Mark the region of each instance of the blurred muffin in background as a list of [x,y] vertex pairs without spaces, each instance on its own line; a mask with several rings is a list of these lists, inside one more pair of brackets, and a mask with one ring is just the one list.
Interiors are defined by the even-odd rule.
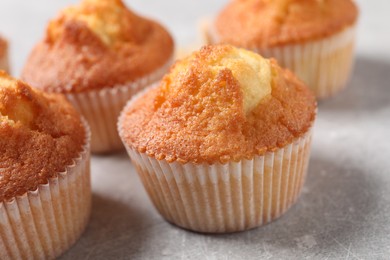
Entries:
[[149,19],[138,16],[126,7],[121,0],[84,0],[79,5],[70,7],[62,11],[58,17],[49,23],[44,39],[35,46],[26,63],[21,77],[32,85],[45,91],[65,94],[78,111],[80,111],[90,124],[92,135],[92,152],[99,153],[106,153],[124,148],[116,132],[116,124],[119,113],[128,99],[139,90],[160,79],[167,70],[172,61],[174,45],[172,38],[168,32],[158,23]]
[[325,98],[333,95],[344,88],[350,75],[354,56],[355,34],[358,15],[358,8],[352,0],[233,0],[223,9],[208,27],[207,32],[207,43],[227,43],[255,51],[266,57],[275,57],[281,66],[289,68],[313,90],[318,98]]
[[147,191],[152,201],[162,216],[170,222],[187,229],[202,232],[220,233],[240,231],[260,226],[279,217],[295,203],[303,186],[308,164],[312,129],[316,116],[316,101],[312,92],[290,72],[279,67],[275,60],[268,60],[253,52],[225,45],[210,45],[177,62],[163,79],[159,85],[146,91],[130,101],[121,114],[118,126],[120,135]]
[[9,66],[8,51],[8,44],[6,40],[0,36],[0,70],[5,70],[3,71],[9,72],[10,70]]
[[25,83],[12,78],[0,71],[0,259],[53,259],[72,246],[85,229],[89,219],[91,204],[89,132],[88,126],[78,113],[62,95],[45,93],[32,88]]

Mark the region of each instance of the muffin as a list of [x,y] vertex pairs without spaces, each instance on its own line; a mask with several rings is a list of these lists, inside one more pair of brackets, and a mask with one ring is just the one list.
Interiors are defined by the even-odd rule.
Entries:
[[8,46],[7,41],[0,36],[0,70],[3,70],[9,72],[9,68],[8,53]]
[[315,97],[309,89],[290,72],[280,68],[275,60],[268,60],[252,52],[227,45],[204,46],[200,51],[176,63],[157,86],[146,91],[130,101],[124,109],[120,117],[118,127],[120,135],[150,197],[157,209],[166,220],[181,227],[195,231],[217,233],[241,231],[259,226],[269,222],[280,216],[296,201],[304,183],[308,163],[311,139],[311,131],[316,115],[316,104]]
[[25,83],[11,78],[4,72],[0,72],[0,259],[52,259],[60,255],[72,245],[79,237],[85,228],[89,219],[91,200],[89,152],[89,130],[87,125],[72,106],[61,95],[53,94],[47,94],[31,88]]
[[351,69],[353,63],[355,34],[358,15],[358,9],[352,0],[250,0],[246,1],[236,0],[230,2],[219,14],[209,27],[207,39],[209,43],[226,43],[249,49],[267,57],[274,57],[282,66],[290,69],[312,89],[318,98],[325,98],[333,95],[345,87],[350,75]]
[[90,125],[92,134],[91,151],[97,153],[105,153],[124,149],[116,130],[116,122],[121,110],[131,96],[138,91],[151,83],[161,79],[170,66],[173,53],[173,41],[169,33],[159,24],[151,20],[139,16],[127,9],[121,0],[84,0],[77,6],[73,6],[63,10],[59,16],[48,24],[45,38],[33,49],[26,63],[21,77],[33,86],[42,89],[47,92],[63,93],[81,114],[86,118]]

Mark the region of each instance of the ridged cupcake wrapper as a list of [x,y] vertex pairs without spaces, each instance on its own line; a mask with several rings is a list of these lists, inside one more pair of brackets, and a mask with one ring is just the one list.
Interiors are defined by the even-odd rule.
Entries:
[[107,153],[123,149],[123,145],[118,135],[116,126],[118,117],[125,104],[133,95],[145,87],[157,81],[162,78],[172,64],[172,58],[166,64],[153,73],[128,84],[104,88],[100,90],[77,93],[67,93],[66,97],[74,106],[86,119],[90,125],[92,135],[91,146],[92,153]]
[[[324,98],[329,97],[342,90],[346,85],[351,73],[354,59],[354,46],[355,40],[356,24],[347,28],[333,36],[317,41],[313,41],[302,44],[285,45],[280,47],[262,48],[252,48],[251,50],[256,52],[267,58],[275,58],[281,66],[285,67],[291,70],[312,89],[318,98]],[[214,29],[210,28],[209,34],[207,38],[210,42],[220,42]]]
[[294,71],[298,77],[304,81],[315,93],[318,98],[324,98],[329,97],[342,90],[346,85],[351,73],[354,58],[355,26],[353,26],[342,31],[342,32],[323,40],[299,45],[294,45],[264,49],[260,49],[254,50],[266,57],[275,57],[281,65]]
[[184,228],[199,232],[220,233],[241,231],[263,225],[277,218],[293,205],[297,199],[301,191],[307,171],[310,150],[311,130],[302,137],[296,140],[291,144],[274,152],[268,152],[262,156],[256,156],[251,160],[244,160],[237,162],[209,164],[200,164],[188,163],[184,164],[177,162],[169,163],[164,160],[157,160],[126,146],[126,148],[149,195],[156,208],[167,221]]
[[88,134],[82,151],[78,157],[74,159],[72,164],[66,167],[64,172],[58,173],[57,177],[50,179],[47,184],[42,184],[34,191],[30,191],[21,196],[18,196],[8,201],[0,203],[0,259],[52,259],[58,256],[68,249],[80,236],[84,230],[88,222],[90,214],[91,202],[90,167],[90,150],[89,143],[90,139],[89,128],[85,122],[86,129]]

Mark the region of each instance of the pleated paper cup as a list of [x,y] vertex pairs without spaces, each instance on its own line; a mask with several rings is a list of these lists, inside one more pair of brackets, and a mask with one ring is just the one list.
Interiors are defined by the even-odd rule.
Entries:
[[159,80],[168,70],[172,63],[172,58],[166,64],[154,72],[137,80],[124,85],[120,85],[113,87],[108,87],[101,89],[78,93],[67,93],[66,97],[73,105],[86,119],[90,126],[92,135],[91,146],[92,153],[107,153],[117,151],[123,149],[123,145],[118,135],[117,128],[116,126],[118,117],[121,111],[129,99],[136,93],[150,84]]
[[126,147],[130,157],[153,203],[162,216],[168,221],[183,228],[199,232],[214,233],[221,233],[241,231],[264,225],[277,218],[287,211],[296,201],[301,191],[306,175],[310,151],[311,131],[291,144],[274,152],[268,152],[262,156],[256,156],[251,160],[244,160],[236,162],[208,164],[181,163],[177,162],[170,163],[164,160],[157,160],[130,147]]
[[295,203],[301,192],[306,175],[310,154],[312,127],[301,137],[296,139],[291,144],[260,156],[255,156],[250,160],[243,160],[236,162],[210,164],[206,163],[199,164],[193,163],[169,162],[165,160],[159,160],[140,152],[126,143],[122,126],[126,115],[125,110],[143,93],[141,92],[128,102],[121,115],[118,122],[118,130],[126,149],[151,200],[158,211],[167,221],[183,228],[199,232],[212,233],[224,233],[242,231],[263,225],[270,222],[283,214]]
[[83,232],[88,222],[90,214],[91,204],[90,165],[90,137],[89,128],[85,122],[87,137],[83,149],[79,156],[73,160],[72,164],[68,165],[65,171],[57,174],[57,176],[48,180],[47,184],[40,185],[36,190],[28,192],[22,196],[18,196],[8,201],[0,202],[0,259],[52,259],[60,255],[73,245]]
[[[306,42],[308,43],[286,45],[278,47],[262,48],[249,48],[267,58],[275,58],[281,66],[291,70],[312,89],[318,98],[326,98],[334,95],[346,86],[352,70],[354,58],[354,49],[355,43],[356,25],[353,25],[334,35],[320,40]],[[211,25],[209,32],[205,38],[208,43],[217,43],[221,41]]]

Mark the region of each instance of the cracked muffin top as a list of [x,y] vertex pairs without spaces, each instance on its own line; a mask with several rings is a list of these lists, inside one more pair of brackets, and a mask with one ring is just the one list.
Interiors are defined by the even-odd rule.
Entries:
[[278,46],[289,44],[300,43],[309,40],[321,39],[334,34],[340,32],[345,28],[352,25],[356,22],[358,15],[358,11],[357,7],[352,0],[233,0],[225,7],[217,17],[213,28],[215,31],[218,42],[231,44],[248,48],[261,48]]
[[84,0],[78,5],[67,8],[60,13],[58,17],[49,23],[44,39],[35,46],[26,63],[21,77],[33,86],[41,88],[47,91],[64,93],[71,92],[80,92],[123,84],[139,79],[152,73],[169,62],[173,54],[173,41],[169,33],[159,24],[151,20],[139,16],[128,9],[121,0]]
[[205,46],[205,47],[175,64],[157,87],[146,92],[128,104],[121,115],[119,129],[122,139],[132,148],[160,160],[201,163],[227,162],[232,160],[237,161],[245,158],[250,159],[257,155],[283,147],[306,133],[312,125],[316,115],[316,100],[311,91],[290,72],[279,67],[275,60],[268,60],[252,52],[226,45]]
[[64,171],[80,153],[85,145],[86,133],[80,117],[70,104],[62,96],[55,94],[46,94],[38,90],[33,89],[23,82],[13,79],[4,72],[0,71],[0,202],[11,199],[16,196],[22,195],[29,191],[33,191],[41,184],[46,184],[49,178],[56,177],[58,173]]

